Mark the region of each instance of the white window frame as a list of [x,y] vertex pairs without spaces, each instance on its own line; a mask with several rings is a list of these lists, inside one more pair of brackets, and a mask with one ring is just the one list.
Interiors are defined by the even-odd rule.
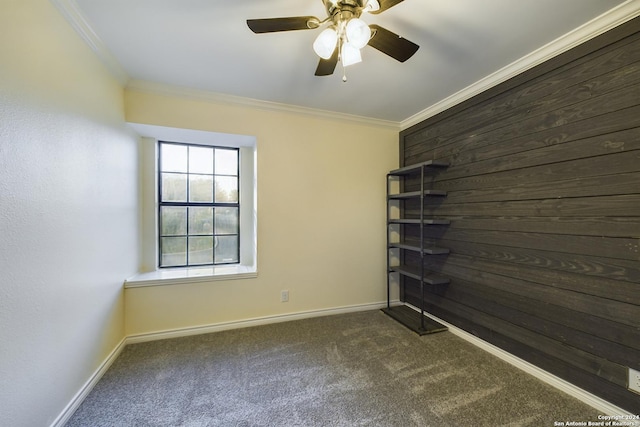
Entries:
[[[141,264],[139,273],[125,281],[125,287],[138,287],[252,278],[257,277],[257,145],[255,136],[237,135],[128,123],[141,137],[139,149],[140,175],[140,201],[141,205],[140,234],[141,247],[140,252]],[[178,141],[203,145],[235,147],[240,149],[240,227],[242,231],[240,235],[240,263],[229,265],[165,268],[158,267],[157,170],[158,140]]]

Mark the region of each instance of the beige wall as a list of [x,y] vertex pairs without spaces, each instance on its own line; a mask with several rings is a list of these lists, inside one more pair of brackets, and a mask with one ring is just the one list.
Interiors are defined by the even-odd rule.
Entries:
[[[384,174],[397,165],[397,129],[299,114],[229,106],[191,98],[174,98],[131,91],[126,93],[48,0],[4,0],[0,18],[0,182],[0,425],[45,426],[54,423],[126,335],[191,327],[275,315],[381,302],[385,299],[384,262]],[[135,274],[141,264],[139,254],[138,138],[124,124],[128,121],[166,126],[255,135],[258,143],[258,278],[252,279],[122,290],[122,280]],[[282,289],[290,290],[290,303],[279,303],[279,295]]]
[[[127,334],[131,335],[284,314],[381,302],[386,299],[385,264],[385,172],[397,166],[397,129],[286,112],[271,111],[241,106],[220,105],[211,100],[156,94],[131,90],[126,92],[126,118],[129,122],[257,136],[258,202],[258,278],[204,283],[126,289]],[[280,290],[290,291],[290,302],[280,303]]]
[[124,336],[124,309],[122,280],[137,269],[137,139],[127,129],[123,119],[123,90],[48,0],[2,0],[0,15],[0,248],[0,426],[50,426]]

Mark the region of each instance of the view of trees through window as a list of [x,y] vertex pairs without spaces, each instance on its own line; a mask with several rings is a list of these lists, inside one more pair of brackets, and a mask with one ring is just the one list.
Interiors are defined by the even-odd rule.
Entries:
[[158,172],[159,194],[159,239],[160,267],[175,267],[239,263],[239,149],[168,142],[159,142],[159,161]]

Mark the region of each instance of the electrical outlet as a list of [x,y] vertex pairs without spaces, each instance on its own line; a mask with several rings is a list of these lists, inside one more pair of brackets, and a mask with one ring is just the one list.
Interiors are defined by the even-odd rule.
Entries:
[[289,300],[289,291],[287,290],[282,290],[281,293],[281,302],[288,302]]
[[640,371],[637,371],[633,369],[629,368],[628,388],[633,391],[637,393],[640,393]]

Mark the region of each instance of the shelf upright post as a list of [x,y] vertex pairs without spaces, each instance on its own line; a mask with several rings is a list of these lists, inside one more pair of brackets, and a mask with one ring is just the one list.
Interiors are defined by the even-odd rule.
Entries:
[[424,301],[425,297],[424,284],[424,213],[424,184],[425,170],[426,166],[423,164],[420,169],[421,172],[420,177],[420,243],[420,261],[421,265],[420,272],[420,285],[421,299],[420,303],[421,315],[421,329],[424,330],[425,329],[424,320]]
[[386,267],[387,293],[387,308],[390,309],[390,276],[391,272],[390,259],[390,236],[390,230],[389,226],[390,222],[390,208],[389,204],[390,188],[390,183],[391,175],[387,173],[386,180],[386,194],[387,198],[386,205],[386,243],[387,241],[386,249],[387,269]]

